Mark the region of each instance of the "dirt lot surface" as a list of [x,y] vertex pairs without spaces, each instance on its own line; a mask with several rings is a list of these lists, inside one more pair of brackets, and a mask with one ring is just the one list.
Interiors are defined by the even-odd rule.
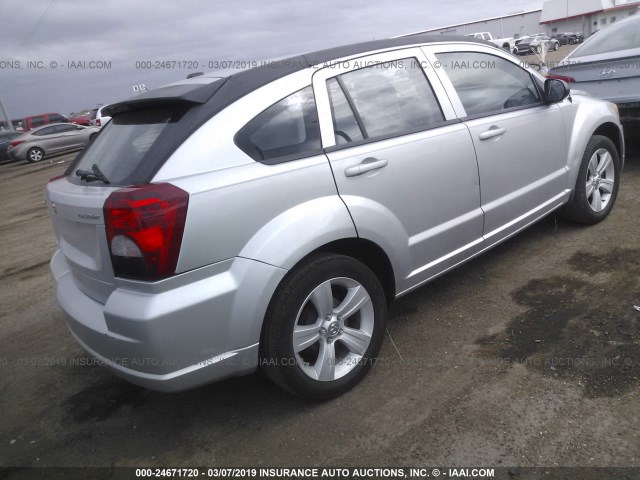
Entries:
[[[48,178],[61,174],[72,155],[36,165],[22,163],[0,166],[1,231],[3,254],[0,258],[0,466],[242,466],[640,466],[640,312],[633,307],[640,304],[640,156],[637,149],[628,157],[617,204],[607,221],[592,227],[572,225],[553,215],[490,252],[397,301],[392,308],[380,362],[354,391],[324,405],[301,402],[274,386],[261,373],[177,394],[158,393],[132,386],[97,366],[69,366],[70,359],[90,359],[67,332],[64,315],[57,305],[48,264],[56,245],[42,194]],[[21,472],[0,471],[0,478],[20,478]]]

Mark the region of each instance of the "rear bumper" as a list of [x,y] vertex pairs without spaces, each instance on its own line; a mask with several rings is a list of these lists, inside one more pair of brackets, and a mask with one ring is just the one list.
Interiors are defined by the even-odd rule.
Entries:
[[252,373],[258,365],[258,345],[263,318],[271,296],[286,271],[270,265],[242,258],[235,258],[176,276],[161,282],[149,283],[118,280],[116,287],[104,304],[86,295],[78,286],[63,255],[57,250],[51,262],[51,269],[55,278],[58,303],[68,315],[68,326],[73,336],[84,349],[117,375],[141,386],[160,391],[180,391],[233,376]]

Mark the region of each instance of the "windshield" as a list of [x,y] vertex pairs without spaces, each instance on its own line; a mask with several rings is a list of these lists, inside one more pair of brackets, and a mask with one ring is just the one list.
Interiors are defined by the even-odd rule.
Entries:
[[612,52],[636,48],[640,48],[640,17],[614,24],[600,31],[575,50],[570,57],[580,57]]

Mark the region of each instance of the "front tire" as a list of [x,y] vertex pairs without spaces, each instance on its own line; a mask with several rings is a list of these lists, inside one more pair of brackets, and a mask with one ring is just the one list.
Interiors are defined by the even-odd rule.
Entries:
[[594,135],[587,144],[579,171],[572,200],[564,209],[563,214],[569,220],[585,224],[595,224],[605,219],[613,208],[616,200],[618,191],[621,165],[617,149],[613,142],[608,137]]
[[36,163],[40,161],[44,158],[44,151],[38,147],[34,147],[34,148],[29,149],[27,153],[27,160],[32,163]]
[[267,311],[261,339],[261,361],[264,371],[275,383],[296,395],[306,399],[320,401],[341,395],[359,383],[371,367],[383,343],[387,308],[386,297],[379,280],[368,267],[353,258],[332,254],[316,254],[290,272],[276,291]]

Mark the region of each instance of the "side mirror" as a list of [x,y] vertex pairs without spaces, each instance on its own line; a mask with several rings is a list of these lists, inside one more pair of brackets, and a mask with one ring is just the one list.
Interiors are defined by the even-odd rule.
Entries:
[[568,84],[562,80],[551,78],[545,79],[544,88],[545,100],[549,103],[557,103],[562,101],[569,96],[570,92],[570,88]]

